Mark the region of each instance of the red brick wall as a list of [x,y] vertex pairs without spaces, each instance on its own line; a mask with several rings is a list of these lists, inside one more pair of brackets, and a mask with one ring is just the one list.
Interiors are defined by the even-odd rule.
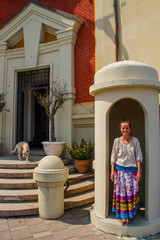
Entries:
[[[89,102],[94,100],[92,96],[89,95],[89,88],[93,83],[94,79],[95,67],[95,42],[94,19],[94,0],[39,0],[39,2],[49,6],[78,16],[84,20],[84,24],[81,27],[79,31],[75,48],[75,73],[76,95],[76,103]],[[11,17],[19,11],[29,0],[0,0],[0,26],[4,23]]]

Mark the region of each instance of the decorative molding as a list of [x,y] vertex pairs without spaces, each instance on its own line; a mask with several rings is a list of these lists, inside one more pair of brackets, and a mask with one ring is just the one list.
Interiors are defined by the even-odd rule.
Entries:
[[0,41],[7,41],[12,38],[15,34],[22,29],[24,25],[32,19],[34,19],[44,24],[45,25],[47,25],[46,29],[50,29],[50,32],[52,32],[51,27],[53,30],[53,32],[58,31],[64,31],[65,29],[72,28],[77,33],[81,25],[82,23],[83,25],[83,20],[77,17],[73,18],[69,18],[67,14],[60,14],[61,11],[54,11],[50,10],[38,5],[31,2],[31,3],[24,8],[23,11],[21,11],[12,19],[0,29]]
[[39,50],[39,46],[41,35],[41,31],[42,23],[39,22],[33,19],[27,23],[23,28],[24,32],[24,42],[25,54],[25,58],[26,66],[29,67],[36,67],[37,65]]
[[7,40],[7,44],[8,43],[10,47],[12,47],[22,40],[23,38],[23,28],[22,28],[18,31]]
[[1,42],[0,40],[0,50],[5,50],[9,48],[9,47],[8,43],[4,42]]
[[81,115],[72,115],[73,123],[74,127],[77,128],[83,128],[94,127],[94,116],[96,115],[92,114],[85,114]]

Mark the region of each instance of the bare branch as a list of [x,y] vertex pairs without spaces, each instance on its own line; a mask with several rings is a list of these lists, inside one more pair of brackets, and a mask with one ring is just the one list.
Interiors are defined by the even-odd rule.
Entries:
[[[41,93],[37,92],[34,93],[37,101],[39,105],[41,105],[45,110],[46,114],[51,120],[51,124],[54,125],[54,117],[58,109],[62,107],[64,103],[67,98],[67,93],[68,93],[67,89],[67,85],[63,80],[63,84],[60,83],[56,81],[54,81],[52,87],[50,91],[50,95],[49,93],[39,94]],[[52,139],[55,139],[55,134],[53,134]],[[51,127],[52,129],[52,126]]]

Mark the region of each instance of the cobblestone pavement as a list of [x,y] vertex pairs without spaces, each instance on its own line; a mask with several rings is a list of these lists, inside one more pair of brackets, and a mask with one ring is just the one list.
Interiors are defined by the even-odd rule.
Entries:
[[[111,235],[97,229],[92,225],[91,226],[90,221],[89,212],[90,206],[82,207],[69,210],[65,211],[64,216],[57,220],[48,220],[42,219],[38,216],[17,217],[13,218],[0,218],[0,240],[20,240],[24,239],[29,240],[65,240],[63,239],[72,240],[137,240],[133,237],[124,237],[122,238],[115,235]],[[149,240],[155,240],[160,239],[160,234],[144,238],[142,239]]]

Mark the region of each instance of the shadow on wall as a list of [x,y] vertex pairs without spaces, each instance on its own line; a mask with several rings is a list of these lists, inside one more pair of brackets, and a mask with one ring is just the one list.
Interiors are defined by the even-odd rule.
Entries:
[[[113,13],[111,13],[105,16],[104,17],[97,20],[96,21],[96,26],[99,30],[103,30],[105,34],[109,37],[114,44],[115,44],[115,30],[112,26],[110,19],[115,18],[114,10],[114,6],[113,8]],[[125,6],[126,4],[126,2],[122,2],[120,7],[119,1],[117,0],[117,4],[118,20],[118,33],[119,51],[119,60],[123,60],[124,58],[128,60],[129,60],[129,56],[127,50],[123,44],[122,27],[123,27],[121,21],[121,7]]]

